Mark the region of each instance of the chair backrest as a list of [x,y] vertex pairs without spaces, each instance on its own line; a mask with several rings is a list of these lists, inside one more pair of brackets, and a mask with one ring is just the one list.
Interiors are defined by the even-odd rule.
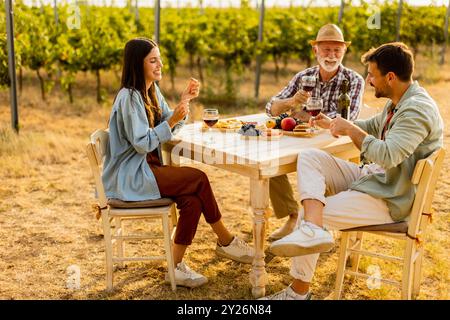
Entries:
[[411,180],[413,184],[417,185],[416,196],[412,208],[409,223],[408,234],[415,237],[420,233],[421,229],[425,228],[426,224],[422,223],[425,218],[428,222],[428,217],[432,212],[432,203],[437,182],[445,154],[445,149],[440,148],[424,159],[418,161],[417,163]]
[[86,149],[87,154],[90,164],[91,169],[94,176],[97,192],[97,196],[99,201],[99,205],[101,208],[106,207],[107,203],[107,199],[105,193],[104,188],[101,177],[103,166],[103,162],[109,140],[109,132],[106,130],[97,130],[91,135],[90,139],[91,141],[87,144]]

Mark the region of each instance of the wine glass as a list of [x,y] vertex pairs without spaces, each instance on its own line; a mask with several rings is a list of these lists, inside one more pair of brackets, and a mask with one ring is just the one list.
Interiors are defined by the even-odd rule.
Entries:
[[[316,83],[316,77],[312,76],[304,76],[301,78],[301,82],[302,90],[306,92],[311,92],[314,90]],[[305,110],[306,108],[306,106],[303,102],[301,105],[301,110]]]
[[301,80],[302,86],[302,90],[303,90],[307,92],[312,92],[316,85],[316,77],[314,76],[303,76]]
[[203,120],[208,127],[209,140],[206,140],[206,144],[213,144],[214,140],[211,134],[211,128],[218,122],[219,118],[219,114],[218,109],[205,109],[203,113]]
[[[308,98],[306,106],[306,112],[308,112],[311,116],[311,120],[314,120],[316,116],[320,113],[323,107],[323,100],[320,98],[311,97],[309,98]],[[312,128],[315,129],[316,129],[314,125]]]

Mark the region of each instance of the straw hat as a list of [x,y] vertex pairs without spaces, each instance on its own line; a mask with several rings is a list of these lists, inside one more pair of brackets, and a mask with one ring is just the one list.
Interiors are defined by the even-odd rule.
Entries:
[[351,41],[345,41],[342,32],[338,26],[334,24],[327,24],[323,26],[322,26],[318,32],[316,39],[310,41],[310,44],[314,46],[315,45],[320,42],[326,41],[330,41],[344,43],[348,46],[351,44]]

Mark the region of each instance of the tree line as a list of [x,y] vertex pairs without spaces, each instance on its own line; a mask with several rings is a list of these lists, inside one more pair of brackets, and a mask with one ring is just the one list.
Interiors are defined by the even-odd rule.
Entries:
[[[264,61],[272,60],[274,64],[274,76],[278,78],[280,70],[291,59],[298,59],[309,65],[314,61],[308,40],[315,38],[319,27],[328,22],[338,23],[339,8],[296,7],[267,9],[264,24],[263,42],[258,44],[258,11],[247,6],[239,8],[166,8],[161,11],[161,26],[160,43],[165,64],[173,88],[178,65],[185,63],[207,87],[206,73],[213,73],[217,70],[224,70],[225,93],[230,97],[236,94],[235,80],[245,69],[253,66],[259,54]],[[23,68],[33,71],[39,81],[42,99],[46,100],[46,95],[57,82],[67,94],[69,99],[73,103],[72,89],[75,84],[75,76],[80,71],[93,73],[97,80],[96,96],[98,101],[102,101],[101,72],[120,69],[123,48],[126,41],[137,36],[153,37],[154,29],[154,11],[150,8],[139,8],[139,15],[131,5],[125,8],[59,5],[56,12],[52,6],[29,7],[16,0],[14,11],[16,56],[20,92]],[[358,7],[346,7],[340,24],[346,38],[352,41],[350,52],[359,54],[374,46],[396,40],[397,14],[398,4],[385,2],[377,5],[380,22],[379,29],[370,29],[367,23],[375,13],[368,3]],[[413,7],[403,3],[399,38],[414,50],[426,54],[427,47],[444,44],[444,21],[446,13],[446,7]],[[0,86],[8,85],[5,15],[4,2],[0,6]]]

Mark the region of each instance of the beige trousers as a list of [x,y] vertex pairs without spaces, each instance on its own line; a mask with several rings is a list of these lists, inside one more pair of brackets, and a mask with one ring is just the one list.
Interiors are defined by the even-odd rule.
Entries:
[[299,210],[299,206],[294,196],[292,188],[287,175],[284,175],[275,177],[269,179],[269,192],[270,198],[275,215],[279,219],[283,218],[293,213],[297,213]]
[[[315,199],[324,203],[323,216],[324,227],[334,230],[340,230],[360,226],[393,223],[389,210],[384,200],[375,198],[367,194],[348,189],[352,182],[368,174],[382,173],[383,169],[374,164],[367,165],[362,168],[353,163],[336,158],[323,151],[315,149],[307,149],[299,153],[297,162],[298,188],[300,195],[300,201],[307,199]],[[311,282],[316,266],[320,254],[312,254],[293,258],[290,273],[294,278],[307,282]],[[303,219],[304,212],[301,208],[298,223]]]

